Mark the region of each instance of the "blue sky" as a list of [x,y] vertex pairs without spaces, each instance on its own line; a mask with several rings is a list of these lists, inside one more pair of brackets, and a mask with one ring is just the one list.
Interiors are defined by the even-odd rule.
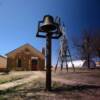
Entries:
[[[57,16],[61,17],[62,23],[63,21],[66,27],[66,31],[68,38],[70,44],[71,42],[71,38],[75,36],[80,36],[82,31],[85,30],[91,30],[100,29],[100,0],[0,0],[0,54],[3,55],[16,48],[26,43],[30,43],[32,45],[36,48],[40,50],[41,50],[44,45],[45,47],[45,39],[40,39],[35,37],[35,35],[37,31],[37,25],[39,20],[42,20],[43,16],[47,14],[49,14],[55,17]],[[58,40],[53,40],[52,50],[53,50],[52,55],[53,59],[53,63],[56,61],[59,42]],[[73,51],[74,50],[71,50],[72,54],[74,54]]]

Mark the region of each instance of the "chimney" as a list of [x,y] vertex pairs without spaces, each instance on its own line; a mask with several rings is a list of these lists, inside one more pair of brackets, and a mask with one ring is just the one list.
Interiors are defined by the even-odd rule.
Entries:
[[42,53],[45,57],[45,47],[43,47],[42,49]]

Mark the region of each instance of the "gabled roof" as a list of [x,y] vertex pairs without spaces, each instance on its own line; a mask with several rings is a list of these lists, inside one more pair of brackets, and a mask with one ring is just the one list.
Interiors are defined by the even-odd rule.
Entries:
[[20,47],[13,50],[6,54],[6,56],[8,56],[14,54],[22,49],[27,48],[32,51],[33,50],[37,56],[43,59],[46,57],[38,50],[31,45],[29,44],[25,44],[21,46]]
[[6,57],[5,57],[1,55],[0,54],[0,58],[5,58],[6,60]]

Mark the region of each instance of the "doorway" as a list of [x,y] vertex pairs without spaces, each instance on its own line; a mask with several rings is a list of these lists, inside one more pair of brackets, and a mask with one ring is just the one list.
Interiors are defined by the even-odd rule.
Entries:
[[32,66],[31,69],[33,70],[37,70],[38,63],[38,59],[32,59],[31,62]]

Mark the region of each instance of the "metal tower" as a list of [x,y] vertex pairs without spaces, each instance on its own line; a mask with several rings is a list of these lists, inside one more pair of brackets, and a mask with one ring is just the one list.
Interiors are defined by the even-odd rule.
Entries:
[[55,67],[55,71],[57,69],[59,61],[61,64],[61,71],[63,68],[64,62],[66,65],[66,69],[68,72],[68,61],[70,61],[72,65],[74,72],[75,70],[75,69],[74,65],[72,61],[71,54],[68,46],[68,42],[64,29],[64,24],[61,28],[62,35],[60,39],[60,46],[59,53],[56,66]]

